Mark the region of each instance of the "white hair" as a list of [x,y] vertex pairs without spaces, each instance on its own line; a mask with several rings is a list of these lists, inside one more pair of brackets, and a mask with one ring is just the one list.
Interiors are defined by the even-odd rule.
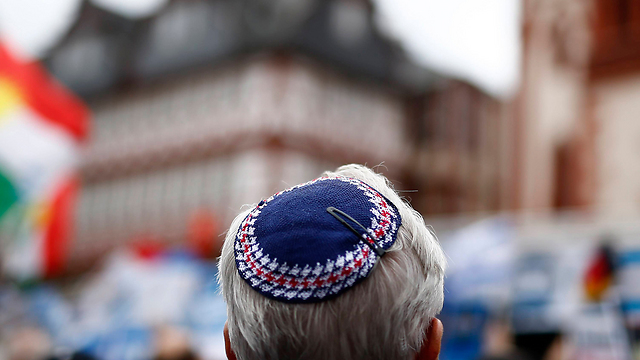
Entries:
[[362,165],[345,165],[332,172],[326,172],[324,176],[344,176],[359,179],[376,189],[396,205],[402,218],[396,241],[389,251],[383,256],[368,278],[339,296],[330,300],[309,304],[290,304],[267,298],[251,288],[239,275],[234,258],[234,241],[239,225],[251,209],[243,212],[234,219],[227,234],[219,262],[219,280],[227,306],[229,336],[232,348],[239,360],[273,360],[296,359],[303,360],[350,359],[411,359],[420,349],[431,320],[440,312],[443,302],[443,282],[446,260],[443,252],[435,236],[425,225],[421,216],[399,197],[385,177]]

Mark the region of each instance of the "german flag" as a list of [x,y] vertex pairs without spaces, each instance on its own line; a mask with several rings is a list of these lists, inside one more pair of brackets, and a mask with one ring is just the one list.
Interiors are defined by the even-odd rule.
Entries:
[[615,254],[611,246],[606,244],[600,246],[597,250],[588,267],[584,277],[584,289],[586,297],[589,301],[596,302],[602,301],[608,290],[614,282],[616,269]]

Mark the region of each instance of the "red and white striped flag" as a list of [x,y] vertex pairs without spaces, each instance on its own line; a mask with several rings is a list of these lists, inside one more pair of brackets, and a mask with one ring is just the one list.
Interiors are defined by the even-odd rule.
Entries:
[[0,249],[3,274],[19,281],[26,281],[53,275],[62,268],[70,235],[72,210],[78,183],[75,175],[79,154],[79,147],[88,134],[89,114],[83,103],[51,78],[39,63],[17,59],[0,42]]

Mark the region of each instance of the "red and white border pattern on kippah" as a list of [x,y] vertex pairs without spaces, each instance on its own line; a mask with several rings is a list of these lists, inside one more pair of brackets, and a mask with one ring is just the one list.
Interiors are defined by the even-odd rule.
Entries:
[[393,243],[401,220],[396,208],[388,203],[387,199],[374,189],[360,180],[344,177],[322,177],[306,183],[298,185],[273,195],[256,206],[242,222],[236,236],[235,246],[236,262],[240,275],[253,288],[266,296],[289,302],[316,302],[336,295],[344,289],[348,288],[367,276],[376,263],[378,256],[367,244],[359,242],[354,250],[339,255],[333,259],[327,259],[325,264],[318,263],[314,266],[281,263],[265,254],[256,241],[254,224],[263,207],[279,195],[321,181],[335,179],[352,184],[362,191],[373,205],[371,209],[372,216],[368,231],[377,241],[378,246],[386,248]]

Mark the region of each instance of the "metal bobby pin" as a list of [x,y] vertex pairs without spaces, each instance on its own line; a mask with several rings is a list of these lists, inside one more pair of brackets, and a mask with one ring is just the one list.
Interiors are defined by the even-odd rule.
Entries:
[[[325,210],[334,217],[344,225],[355,234],[361,242],[365,236],[373,240],[370,242],[365,240],[364,243],[366,244],[380,256],[383,256],[387,251],[377,245],[374,238],[370,236],[368,229],[361,224],[350,216],[344,212],[334,207],[329,207]],[[342,217],[344,217],[357,225],[364,230],[364,234],[360,233],[355,229]]]

